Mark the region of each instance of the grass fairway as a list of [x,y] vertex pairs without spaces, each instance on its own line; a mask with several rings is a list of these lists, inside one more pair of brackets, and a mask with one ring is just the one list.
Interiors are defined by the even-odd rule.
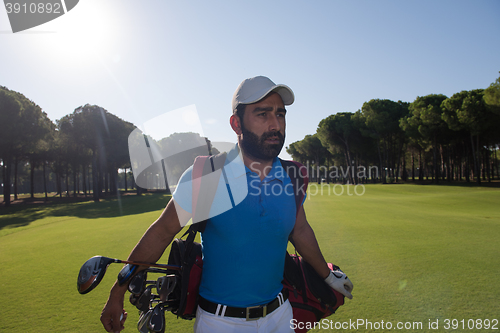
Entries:
[[[333,187],[323,189],[323,195],[313,196],[315,190],[313,186],[305,207],[307,214],[327,261],[337,263],[348,274],[354,285],[354,300],[348,300],[330,319],[339,323],[362,320],[374,323],[373,331],[388,331],[380,329],[375,330],[378,323],[391,321],[394,330],[398,322],[406,323],[421,322],[424,331],[428,331],[429,320],[434,321],[438,320],[440,331],[444,331],[445,319],[465,319],[466,329],[468,319],[500,319],[500,287],[497,280],[500,275],[500,208],[500,190],[491,188],[446,186],[388,185],[366,185],[364,195],[349,195],[345,187],[344,195],[335,195]],[[359,326],[359,331],[371,331],[369,326]],[[341,188],[337,185],[336,193],[341,194]],[[361,194],[362,190],[359,185],[356,193]],[[349,193],[355,193],[352,185]]]
[[[420,332],[427,331],[429,321],[439,320],[439,331],[444,331],[445,319],[465,319],[465,328],[469,319],[500,319],[500,287],[498,283],[500,272],[499,246],[500,226],[500,190],[496,188],[446,186],[388,185],[366,185],[364,195],[354,195],[354,187],[322,187],[323,195],[319,195],[313,185],[305,204],[308,219],[313,227],[326,259],[342,267],[354,283],[354,297],[329,318],[334,324],[362,319],[375,323],[392,322],[394,331],[397,322],[421,322],[423,326]],[[152,221],[156,219],[170,197],[156,194],[139,197],[123,197],[121,201],[91,202],[62,205],[34,206],[26,205],[0,209],[0,332],[103,332],[99,319],[100,311],[122,265],[112,264],[100,285],[89,294],[79,295],[76,289],[76,279],[81,265],[91,256],[102,255],[124,259]],[[179,320],[167,313],[167,332],[192,332],[192,321]],[[125,305],[129,315],[125,332],[136,332],[138,313],[126,300]],[[372,331],[360,325],[358,332]],[[317,328],[317,332],[331,331]],[[363,193],[359,186],[356,193]]]
[[[111,264],[100,285],[89,294],[81,295],[77,292],[76,283],[80,267],[86,260],[95,255],[102,255],[115,258],[126,259],[132,248],[169,200],[169,196],[154,194],[140,197],[132,196],[123,197],[120,202],[115,200],[97,203],[90,202],[62,205],[53,205],[33,207],[27,206],[18,206],[0,210],[0,281],[0,302],[1,306],[0,325],[0,332],[105,332],[99,320],[99,316],[109,291],[122,265],[118,264]],[[129,303],[127,297],[125,305],[129,315],[126,332],[137,332],[136,326],[138,318],[137,310]],[[175,325],[179,327],[178,333],[191,329],[192,323],[181,320],[174,320]]]

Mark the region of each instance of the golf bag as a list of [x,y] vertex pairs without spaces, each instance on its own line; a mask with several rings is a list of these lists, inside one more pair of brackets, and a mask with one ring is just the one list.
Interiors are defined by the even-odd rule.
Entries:
[[[293,309],[293,315],[296,326],[295,332],[300,333],[307,332],[309,327],[314,327],[314,324],[324,318],[329,316],[335,312],[337,308],[344,304],[344,295],[330,288],[321,276],[320,277],[314,269],[298,255],[290,255],[286,253],[283,287],[289,291],[289,300]],[[329,269],[334,270],[339,269],[338,266],[328,263]]]
[[193,241],[197,231],[191,229],[187,230],[189,234],[187,240],[179,239],[175,239],[171,245],[171,249],[168,261],[168,265],[174,265],[181,266],[181,271],[170,271],[166,274],[175,274],[180,283],[173,291],[170,297],[179,301],[177,308],[172,310],[172,312],[183,319],[191,319],[195,317],[198,303],[198,289],[201,281],[202,267],[203,265],[201,244]]

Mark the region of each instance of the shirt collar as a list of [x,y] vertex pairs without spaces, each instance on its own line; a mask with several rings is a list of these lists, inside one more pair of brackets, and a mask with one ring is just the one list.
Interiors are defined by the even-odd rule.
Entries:
[[264,180],[269,182],[275,179],[276,179],[282,182],[284,181],[284,170],[278,157],[275,157],[273,161],[272,168]]
[[[271,168],[264,179],[262,181],[263,183],[270,182],[274,180],[278,180],[282,182],[284,182],[284,170],[282,167],[278,157],[275,157],[271,166]],[[251,171],[248,167],[245,166],[245,167],[247,174],[252,174],[258,176],[255,172]]]

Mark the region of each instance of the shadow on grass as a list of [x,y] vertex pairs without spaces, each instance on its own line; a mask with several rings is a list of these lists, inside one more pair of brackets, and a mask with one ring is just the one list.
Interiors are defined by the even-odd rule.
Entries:
[[55,217],[70,216],[89,219],[105,217],[114,217],[139,214],[163,209],[172,196],[160,193],[148,193],[140,196],[133,195],[123,196],[111,199],[103,199],[99,202],[87,201],[68,203],[53,204],[27,205],[20,204],[0,208],[0,230],[7,228],[16,228],[29,225],[33,221],[47,217]]

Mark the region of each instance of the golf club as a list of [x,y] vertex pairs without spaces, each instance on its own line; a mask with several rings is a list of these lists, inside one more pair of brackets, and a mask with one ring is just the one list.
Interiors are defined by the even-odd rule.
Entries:
[[152,293],[151,289],[156,286],[152,285],[148,285],[145,289],[141,295],[137,297],[137,300],[134,305],[135,305],[137,309],[143,312],[147,311],[150,307],[150,306],[152,299]]
[[177,270],[181,270],[180,266],[140,262],[122,260],[99,256],[94,256],[85,262],[82,266],[79,273],[77,283],[77,288],[80,294],[85,294],[91,291],[99,284],[103,277],[108,266],[112,263],[121,263],[135,265],[139,265]]
[[118,275],[117,280],[120,286],[127,282],[133,275],[137,269],[138,266],[136,265],[127,264],[123,266]]
[[165,302],[170,294],[171,294],[176,286],[177,282],[177,278],[174,274],[170,274],[172,275],[163,276],[157,279],[156,284],[156,288],[158,293],[160,297],[160,302]]
[[149,309],[147,312],[143,312],[140,317],[139,319],[137,328],[139,332],[144,333],[149,333],[149,329],[147,323],[148,325],[149,320],[151,317],[153,309]]
[[165,330],[165,313],[163,307],[164,306],[160,303],[155,306],[149,319],[147,325],[150,332],[154,332],[163,333]]
[[145,271],[140,271],[131,279],[128,286],[128,290],[133,294],[137,295],[141,294],[144,289],[147,279],[147,272]]

